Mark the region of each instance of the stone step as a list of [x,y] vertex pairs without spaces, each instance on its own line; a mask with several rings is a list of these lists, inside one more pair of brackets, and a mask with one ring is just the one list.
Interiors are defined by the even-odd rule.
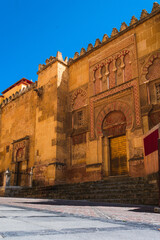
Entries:
[[70,184],[65,184],[43,187],[35,187],[31,188],[27,187],[21,189],[11,188],[7,190],[5,194],[6,196],[38,198],[61,199],[80,200],[84,200],[84,199],[88,200],[105,202],[112,203],[123,203],[146,204],[158,204],[158,187],[154,180],[153,185],[149,181],[155,178],[155,176],[152,178],[133,178],[126,176],[120,177],[111,177],[101,181],[80,183]]

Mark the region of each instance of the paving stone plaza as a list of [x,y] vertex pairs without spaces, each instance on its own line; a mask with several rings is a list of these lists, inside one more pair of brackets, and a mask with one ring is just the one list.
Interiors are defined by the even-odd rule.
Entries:
[[160,239],[160,213],[154,213],[153,206],[136,206],[110,204],[100,203],[96,203],[85,201],[52,200],[42,199],[14,198],[0,198],[0,239],[12,240],[24,240],[59,239],[75,240],[80,239],[84,240],[89,238],[96,239],[119,239],[131,239],[129,240],[135,239],[139,240],[143,239],[148,240],[156,240]]

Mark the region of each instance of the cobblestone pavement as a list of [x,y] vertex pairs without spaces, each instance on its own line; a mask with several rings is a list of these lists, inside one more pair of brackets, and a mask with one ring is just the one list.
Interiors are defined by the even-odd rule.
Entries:
[[5,204],[14,206],[25,207],[36,209],[46,210],[55,212],[60,213],[72,214],[78,216],[90,217],[99,218],[119,220],[124,221],[135,222],[158,225],[160,228],[160,214],[153,211],[154,207],[152,206],[147,206],[141,205],[141,206],[113,204],[101,203],[97,203],[86,201],[80,201],[60,200],[40,199],[18,198],[6,198],[0,197],[0,204]]
[[52,200],[43,199],[10,198],[0,198],[0,239],[11,240],[51,240],[88,240],[89,237],[93,240],[160,240],[160,214],[153,212],[153,207],[149,206],[141,206],[117,205],[100,203],[96,203],[85,201]]

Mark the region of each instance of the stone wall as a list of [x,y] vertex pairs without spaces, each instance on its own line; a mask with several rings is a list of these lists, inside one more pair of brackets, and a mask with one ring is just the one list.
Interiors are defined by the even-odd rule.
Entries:
[[[160,9],[159,4],[155,3],[150,14],[143,10],[139,21],[133,15],[129,27],[123,22],[119,31],[114,27],[110,38],[105,34],[102,40],[96,39],[95,45],[89,44],[87,49],[82,48],[80,54],[76,52],[73,59],[62,58],[62,54],[58,52],[56,57],[46,58],[46,64],[40,64],[38,72],[38,82],[22,91],[17,92],[4,100],[1,99],[0,112],[0,175],[8,168],[12,171],[11,184],[16,185],[21,180],[20,185],[28,185],[29,172],[33,166],[33,185],[50,185],[62,183],[69,183],[100,180],[111,175],[111,139],[124,134],[126,141],[126,149],[123,149],[125,153],[127,174],[133,177],[145,176],[143,144],[143,134],[147,132],[159,122],[160,118],[160,74],[159,70],[160,48],[160,19],[159,15]],[[117,114],[124,117],[122,122],[118,122]],[[107,130],[102,127],[105,119],[109,119],[106,125]],[[21,178],[17,176],[19,170],[22,174]]]
[[[6,103],[1,106],[0,119],[1,126],[0,131],[0,171],[3,172],[9,168],[12,172],[12,179],[11,184],[14,184],[14,176],[16,173],[15,171],[16,159],[13,159],[14,153],[15,155],[20,147],[14,150],[14,141],[20,140],[29,135],[29,142],[28,159],[25,168],[25,174],[27,174],[29,169],[34,165],[34,159],[35,137],[35,120],[36,118],[35,113],[37,96],[33,89],[37,86],[35,84],[29,89],[24,90],[26,91],[21,91]],[[29,183],[23,181],[23,186]],[[27,179],[27,175],[23,177]]]

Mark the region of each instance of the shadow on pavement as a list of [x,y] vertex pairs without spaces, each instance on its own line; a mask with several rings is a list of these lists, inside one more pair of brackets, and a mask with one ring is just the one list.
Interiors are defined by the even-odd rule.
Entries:
[[132,209],[128,209],[128,211],[137,212],[146,212],[150,213],[154,212],[154,206],[140,205],[122,204],[111,203],[99,202],[90,202],[86,200],[44,200],[32,201],[32,200],[29,202],[22,202],[26,204],[37,205],[46,205],[63,206],[94,206],[98,207],[102,206],[111,207],[117,207],[130,208]]

